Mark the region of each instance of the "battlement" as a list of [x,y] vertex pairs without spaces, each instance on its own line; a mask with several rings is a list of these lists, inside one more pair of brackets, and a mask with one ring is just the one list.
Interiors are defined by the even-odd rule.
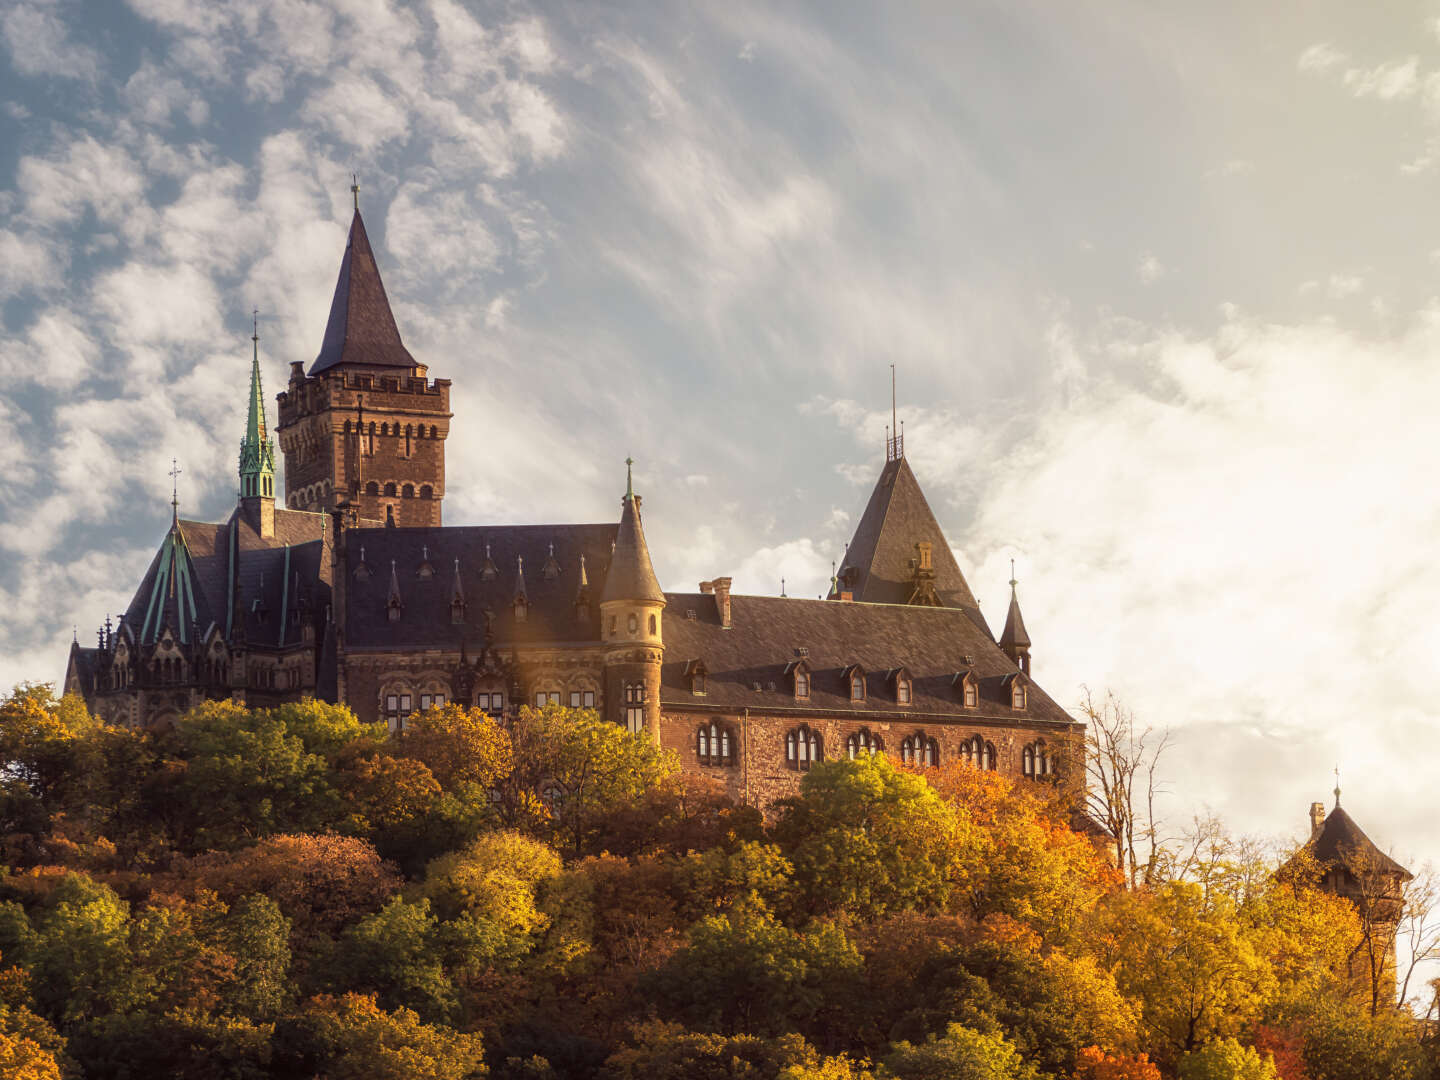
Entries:
[[280,428],[287,428],[300,419],[330,410],[357,414],[361,408],[378,422],[388,414],[411,415],[421,414],[437,419],[450,417],[449,393],[451,381],[447,379],[428,379],[424,366],[417,366],[412,374],[371,373],[334,368],[313,376],[305,375],[302,362],[293,362],[288,388],[277,395]]

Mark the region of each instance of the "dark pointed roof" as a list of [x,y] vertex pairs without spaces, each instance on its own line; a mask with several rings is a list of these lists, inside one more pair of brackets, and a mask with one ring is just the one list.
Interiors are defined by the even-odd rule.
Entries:
[[601,597],[602,603],[618,600],[636,600],[665,604],[665,598],[654,572],[641,522],[637,498],[628,490],[622,502],[622,516],[615,535],[615,546]]
[[210,607],[202,588],[185,534],[177,517],[163,540],[127,613],[126,619],[139,628],[139,643],[146,645],[155,644],[168,626],[182,644],[191,644],[192,634],[205,634],[212,622]]
[[1012,593],[1004,629],[999,642],[1002,647],[1020,647],[1028,649],[1031,643],[1023,621],[1019,605],[1014,582],[1011,581]]
[[942,606],[962,608],[988,636],[991,632],[907,461],[902,457],[887,461],[849,545],[842,570],[848,568],[856,575],[851,589],[854,600],[867,603],[907,604],[915,590],[914,562],[917,543],[928,542],[931,546],[935,594]]
[[413,368],[417,364],[402,342],[358,208],[353,218],[321,349],[310,370],[311,376],[341,364],[393,368]]
[[1383,873],[1398,874],[1408,879],[1411,875],[1409,871],[1378,848],[1344,809],[1337,805],[1328,816],[1318,832],[1307,845],[1315,859],[1322,863],[1334,863],[1351,868],[1352,862],[1358,861],[1363,869],[1369,869]]

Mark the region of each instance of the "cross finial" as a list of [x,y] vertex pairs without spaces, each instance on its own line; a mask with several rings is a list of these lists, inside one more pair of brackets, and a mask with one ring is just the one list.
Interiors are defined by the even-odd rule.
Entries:
[[632,474],[633,458],[627,456],[625,460],[627,467],[627,483],[626,498],[633,498],[633,485]]
[[172,468],[168,474],[172,480],[172,515],[178,518],[178,477],[183,471],[178,466],[177,459],[172,458]]
[[352,184],[351,189],[354,202],[354,208],[358,213],[358,194],[359,188],[357,175],[352,172]]

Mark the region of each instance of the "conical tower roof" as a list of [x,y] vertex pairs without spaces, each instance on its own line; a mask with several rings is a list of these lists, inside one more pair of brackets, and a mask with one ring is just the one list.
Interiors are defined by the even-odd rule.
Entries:
[[309,372],[313,375],[339,365],[351,365],[392,368],[414,368],[417,362],[403,345],[358,207],[354,214],[321,349]]
[[627,490],[622,500],[622,516],[617,530],[612,558],[606,575],[601,601],[634,600],[665,604],[664,596],[654,572],[644,535],[639,512],[638,499],[634,494],[629,469],[631,462],[627,461]]
[[1410,872],[1378,848],[1341,806],[1337,804],[1327,817],[1319,830],[1306,845],[1315,859],[1322,864],[1331,863],[1372,872],[1398,875],[1406,879],[1411,877]]
[[916,544],[928,543],[931,548],[934,593],[942,606],[962,608],[989,637],[990,633],[976,601],[908,463],[903,456],[887,460],[847,550],[842,577],[848,569],[853,577],[850,589],[856,602],[906,604],[914,593]]
[[1016,581],[1012,579],[1011,584],[1012,592],[1005,625],[999,643],[1003,647],[1019,647],[1028,649],[1031,643],[1023,621],[1016,591]]

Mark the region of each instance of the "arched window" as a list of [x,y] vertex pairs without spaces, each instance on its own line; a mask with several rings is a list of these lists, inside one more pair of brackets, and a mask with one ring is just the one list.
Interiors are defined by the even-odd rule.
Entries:
[[374,481],[369,481],[366,486],[366,495],[378,496],[380,492],[378,483]]
[[913,687],[911,677],[906,669],[902,668],[895,671],[894,678],[896,701],[899,705],[911,705]]
[[380,433],[382,437],[388,436],[389,432],[389,427],[387,423],[382,423],[380,427]]
[[414,485],[406,483],[403,487],[401,494],[403,498],[413,498],[415,494]]
[[712,721],[699,727],[696,738],[697,757],[701,765],[718,766],[729,766],[734,764],[734,744],[729,728],[716,721]]
[[432,440],[437,437],[437,428],[432,425],[429,430],[429,436]]
[[633,734],[637,734],[645,730],[645,688],[643,683],[628,683],[625,687],[625,704],[626,726],[628,731]]
[[862,756],[869,756],[881,751],[883,746],[879,737],[871,734],[868,729],[863,728],[859,731],[851,733],[847,738],[846,743],[847,757],[852,760]]
[[627,616],[627,631],[633,635],[638,633],[639,623],[637,614],[632,613]]
[[1011,692],[1012,704],[1012,708],[1017,709],[1024,709],[1026,706],[1026,692],[1023,685],[1017,681],[1012,686]]
[[863,670],[856,666],[849,670],[849,695],[852,702],[864,701],[866,692],[865,676]]
[[1030,779],[1040,780],[1054,775],[1055,763],[1043,738],[1028,745],[1022,750],[1022,775]]
[[429,499],[433,497],[433,489],[431,485],[427,484],[420,487],[420,497],[423,499]]
[[940,759],[938,742],[935,738],[926,736],[922,731],[902,739],[901,750],[902,763],[924,767],[933,767],[938,766]]
[[393,482],[387,482],[384,487],[384,495],[392,497],[396,495],[396,484]]
[[811,677],[809,667],[805,662],[801,661],[795,665],[792,671],[794,696],[798,700],[809,700],[811,693]]
[[961,755],[966,762],[984,771],[994,771],[996,767],[996,754],[993,744],[984,740],[981,736],[976,735],[963,743],[961,747]]
[[658,623],[656,614],[650,614],[648,621],[648,628],[649,636],[653,637],[657,635],[658,629]]
[[821,760],[822,748],[819,735],[807,726],[803,725],[786,733],[786,763],[789,768],[799,771],[808,771],[814,763]]

